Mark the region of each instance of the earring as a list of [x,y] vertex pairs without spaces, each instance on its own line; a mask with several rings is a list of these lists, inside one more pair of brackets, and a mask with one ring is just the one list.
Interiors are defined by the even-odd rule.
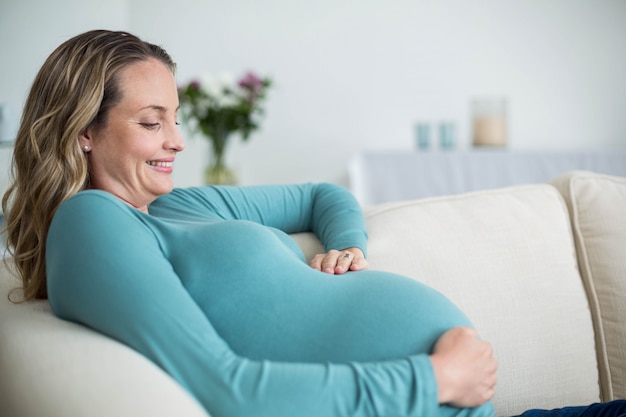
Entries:
[[84,145],[82,148],[85,153],[86,151],[86,153],[90,151],[90,147],[88,145]]

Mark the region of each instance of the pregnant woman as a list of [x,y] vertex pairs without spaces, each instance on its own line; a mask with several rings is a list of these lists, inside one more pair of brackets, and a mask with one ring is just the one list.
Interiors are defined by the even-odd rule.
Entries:
[[[66,41],[51,54],[37,75],[27,100],[14,149],[13,182],[2,201],[7,223],[7,240],[27,299],[48,297],[54,312],[63,319],[81,323],[132,347],[169,373],[214,416],[328,417],[351,416],[492,416],[497,365],[488,342],[481,341],[464,314],[439,293],[409,278],[367,269],[364,220],[358,205],[347,190],[330,184],[242,187],[206,187],[174,189],[171,175],[176,154],[185,148],[177,127],[178,98],[172,60],[164,50],[125,32],[89,31]],[[326,250],[308,263],[288,233],[315,232]]]

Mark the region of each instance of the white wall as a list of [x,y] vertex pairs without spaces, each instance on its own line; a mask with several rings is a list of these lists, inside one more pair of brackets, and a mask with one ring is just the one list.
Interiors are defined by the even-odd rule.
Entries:
[[[476,96],[504,93],[509,99],[509,148],[518,149],[626,148],[626,2],[621,0],[341,0],[296,1],[292,0],[109,0],[105,2],[97,0],[0,0],[0,101],[8,102],[18,113],[38,66],[58,43],[77,32],[96,27],[129,30],[168,49],[178,63],[181,82],[204,71],[228,71],[239,73],[250,68],[274,78],[275,86],[270,92],[265,123],[247,144],[234,140],[227,156],[245,184],[311,181],[333,181],[345,184],[346,163],[353,154],[364,149],[414,149],[413,125],[417,121],[452,120],[459,128],[459,148],[469,147],[469,101]],[[177,160],[175,178],[179,186],[199,184],[209,148],[202,138],[189,138],[186,149]]]

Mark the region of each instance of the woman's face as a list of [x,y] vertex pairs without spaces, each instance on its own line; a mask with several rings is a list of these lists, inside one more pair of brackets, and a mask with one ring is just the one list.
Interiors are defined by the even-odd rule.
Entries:
[[89,129],[80,139],[81,148],[87,144],[91,149],[88,154],[90,178],[92,188],[108,191],[132,206],[147,212],[147,205],[160,195],[170,192],[173,187],[171,175],[176,154],[184,149],[184,142],[179,133],[177,123],[177,112],[179,105],[176,82],[172,73],[164,64],[154,58],[133,64],[122,70],[119,75],[120,102],[110,109],[105,126],[99,129]]

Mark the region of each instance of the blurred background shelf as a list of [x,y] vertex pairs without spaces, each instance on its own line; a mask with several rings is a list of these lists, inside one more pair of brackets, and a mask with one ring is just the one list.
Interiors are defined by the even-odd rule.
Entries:
[[350,188],[361,204],[366,205],[454,194],[523,184],[544,183],[565,172],[576,170],[586,170],[611,175],[626,176],[626,149],[578,151],[517,151],[487,148],[478,148],[464,151],[442,151],[438,152],[382,151],[358,153],[351,161],[349,168],[349,180]]

